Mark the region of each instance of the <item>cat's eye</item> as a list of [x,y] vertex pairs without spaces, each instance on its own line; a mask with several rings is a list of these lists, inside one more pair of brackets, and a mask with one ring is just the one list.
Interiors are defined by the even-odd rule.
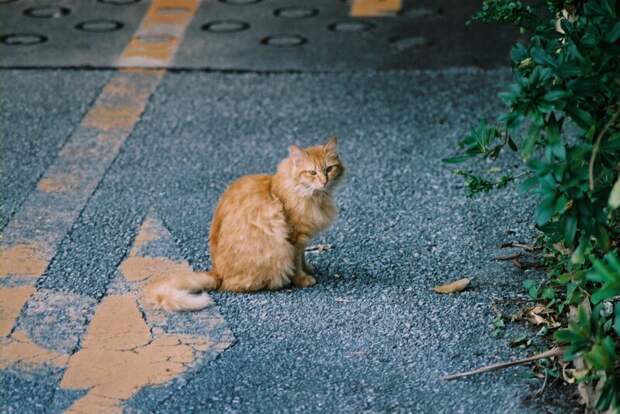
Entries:
[[314,176],[318,173],[317,172],[313,170],[309,170],[304,172],[310,175]]
[[334,165],[330,165],[332,166],[328,166],[326,169],[326,172],[329,173],[335,169],[337,167]]

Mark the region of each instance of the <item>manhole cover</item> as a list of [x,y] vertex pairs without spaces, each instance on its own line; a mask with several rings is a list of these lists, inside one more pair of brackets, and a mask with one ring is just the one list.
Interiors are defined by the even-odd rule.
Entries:
[[431,44],[428,38],[421,36],[408,36],[406,37],[393,37],[387,40],[399,50],[403,50],[428,46]]
[[277,47],[293,47],[300,46],[306,43],[307,41],[304,37],[297,35],[282,34],[284,35],[275,35],[266,37],[261,40],[261,43],[265,45]]
[[[159,48],[176,47],[175,58],[168,64],[170,68],[257,71],[285,71],[332,72],[395,69],[427,69],[470,66],[491,68],[508,66],[506,52],[518,36],[515,32],[484,25],[465,26],[465,20],[479,9],[475,2],[447,0],[432,1],[396,0],[328,0],[302,1],[275,0],[0,0],[0,68],[39,67],[91,67],[114,68],[127,62],[118,59],[129,41],[133,41],[154,51]],[[403,3],[397,17],[358,18],[351,16],[352,3],[387,2]],[[178,22],[193,15],[193,3],[200,3],[192,23],[183,36],[166,26],[166,22]],[[140,28],[146,12],[163,27]],[[138,66],[151,65],[152,61],[135,59],[130,64]],[[454,53],[454,44],[459,46],[459,53]]]
[[247,29],[251,26],[247,23],[242,21],[236,20],[220,20],[207,23],[202,26],[202,30],[217,33],[226,33],[239,32]]
[[333,23],[328,26],[328,29],[333,31],[348,32],[352,32],[367,31],[372,29],[375,27],[373,23],[358,21],[348,21],[346,22],[341,22]]
[[119,30],[123,27],[123,23],[113,20],[107,20],[102,19],[98,20],[91,20],[79,23],[75,27],[79,30],[87,32],[111,32]]
[[4,35],[0,37],[0,42],[6,45],[13,46],[26,46],[39,44],[43,43],[47,41],[47,37],[42,35],[29,33],[17,33],[11,34]]
[[23,14],[29,17],[40,18],[57,18],[65,16],[70,13],[70,9],[63,7],[35,7],[24,10]]
[[423,7],[418,7],[414,8],[402,10],[397,15],[404,17],[417,18],[421,18],[435,16],[439,16],[443,14],[443,10],[441,8],[435,9],[431,9]]
[[274,15],[278,17],[292,19],[301,19],[313,17],[319,14],[319,10],[312,8],[290,7],[285,8],[279,8],[274,11]]
[[98,0],[98,2],[106,4],[117,5],[125,5],[134,4],[139,2],[142,0]]

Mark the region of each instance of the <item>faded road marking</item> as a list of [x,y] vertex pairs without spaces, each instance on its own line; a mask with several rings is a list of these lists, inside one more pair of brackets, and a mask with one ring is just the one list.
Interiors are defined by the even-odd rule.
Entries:
[[28,299],[27,305],[21,310],[15,329],[26,333],[33,342],[53,351],[69,355],[77,349],[81,337],[85,334],[88,322],[93,315],[98,301],[88,296],[42,288],[38,288]]
[[179,375],[193,365],[203,352],[207,351],[211,345],[209,339],[185,335],[162,335],[156,338],[152,338],[148,327],[142,318],[135,299],[128,295],[112,295],[105,298],[98,307],[82,345],[82,349],[71,357],[66,371],[60,385],[66,389],[88,389],[87,395],[75,402],[68,412],[96,412],[105,408],[111,412],[122,412],[122,401],[128,399],[144,386],[162,384]]
[[63,176],[59,177],[52,177],[44,178],[39,181],[37,185],[37,190],[44,192],[61,192],[70,191],[74,184],[75,178],[71,176]]
[[130,256],[136,256],[144,247],[152,242],[165,237],[167,232],[155,217],[147,216],[141,225],[130,252]]
[[200,4],[200,0],[154,0],[136,33],[115,65],[121,67],[167,67],[181,42],[184,31],[195,14]]
[[176,260],[156,251],[152,246],[157,244],[157,242],[172,243],[172,239],[169,233],[163,226],[160,221],[151,215],[147,215],[139,230],[129,254],[123,261],[119,267],[123,275],[127,281],[132,282],[144,280],[149,278],[153,281],[171,277],[189,277],[195,272],[186,260],[178,259]]
[[167,277],[173,275],[180,277],[190,274],[194,271],[186,262],[176,262],[164,257],[147,257],[133,256],[125,259],[120,267],[123,274],[128,281],[132,281],[143,280],[150,277],[158,278]]
[[355,17],[374,17],[395,16],[402,8],[401,0],[352,0],[350,11],[350,16]]
[[[84,334],[77,327],[79,315],[71,314],[59,319],[50,309],[27,305],[15,332],[11,334],[19,310],[34,290],[33,286],[7,287],[6,294],[20,293],[2,309],[1,319],[4,336],[0,338],[0,368],[11,367],[24,372],[46,366],[65,368],[58,387],[68,389],[86,389],[86,393],[69,408],[70,412],[122,412],[126,400],[145,387],[168,382],[214,357],[232,344],[233,336],[215,306],[193,314],[173,314],[140,306],[142,279],[153,276],[166,277],[173,273],[192,273],[191,266],[176,252],[171,260],[165,255],[149,256],[159,243],[166,245],[162,252],[176,248],[170,235],[156,219],[151,217],[144,223],[126,259],[118,270],[116,282],[110,288],[114,293],[106,297],[94,309],[94,315]],[[200,4],[200,0],[153,0],[140,27],[118,61],[118,66],[128,66],[118,71],[104,88],[94,104],[27,199],[5,228],[0,246],[0,281],[22,276],[33,282],[43,274],[56,252],[59,244],[75,221],[142,114],[149,99],[165,74],[165,70],[130,68],[134,65],[166,67],[170,63],[188,25]],[[60,325],[58,331],[72,337],[59,340],[47,330],[32,324],[52,322]],[[158,269],[126,261],[157,259]],[[43,346],[51,346],[67,352],[79,343],[81,347],[72,357]],[[35,344],[22,328],[37,336]],[[82,307],[88,312],[89,302],[85,301]],[[164,44],[152,41],[157,35]],[[37,302],[38,290],[30,301]],[[35,317],[43,313],[43,320]]]
[[[157,218],[149,214],[142,224],[127,257],[119,266],[121,272],[111,286],[112,293],[97,306],[95,314],[81,343],[81,349],[70,358],[68,366],[60,385],[64,389],[88,389],[87,393],[70,407],[68,412],[122,412],[126,400],[145,387],[167,383],[205,360],[207,352],[213,357],[232,345],[232,336],[216,307],[212,306],[200,312],[175,314],[143,306],[141,292],[145,279],[155,277],[169,277],[180,272],[192,272],[191,266],[184,260],[173,261],[164,255],[178,257],[178,252],[171,235]],[[158,257],[148,257],[156,253]]]
[[3,369],[10,366],[18,368],[23,371],[29,371],[48,365],[59,367],[63,367],[67,362],[69,356],[51,351],[33,343],[24,332],[18,331],[12,334],[11,337],[6,337],[0,338],[0,368]]
[[[165,70],[127,68],[119,70],[104,88],[93,105],[38,183],[36,189],[25,200],[21,208],[10,220],[3,232],[0,244],[0,281],[7,276],[30,277],[32,285],[42,275],[56,253],[58,246],[75,221],[142,114],[148,101],[163,77]],[[172,46],[163,48],[158,53],[156,61],[158,66],[165,67],[170,63],[188,25],[200,4],[200,0],[153,0],[139,28],[119,59],[120,66],[131,66],[132,59],[153,61],[152,50],[136,48],[134,40],[153,33],[171,32],[176,40]],[[14,326],[15,312],[3,312],[0,316],[2,326]],[[181,10],[171,18],[169,11],[174,9]],[[20,308],[28,299],[22,297]]]
[[[16,332],[9,337],[0,338],[0,368],[10,368],[26,373],[45,367],[57,368],[58,388],[84,391],[67,411],[76,413],[109,412],[122,412],[128,400],[138,392],[151,386],[171,383],[174,388],[183,380],[180,376],[213,359],[233,343],[234,338],[214,303],[200,312],[171,313],[145,306],[142,302],[142,291],[145,279],[127,279],[121,270],[122,262],[109,288],[110,293],[96,306],[94,299],[45,289],[36,291],[20,317]],[[150,254],[192,271],[191,266],[182,257],[171,235],[158,218],[148,214],[129,248],[127,258],[149,258]],[[145,278],[172,276],[158,270]],[[158,389],[156,400],[165,398],[167,394]],[[94,314],[85,328],[86,314]],[[80,341],[80,350],[68,356]],[[24,296],[30,294],[31,286],[25,286]],[[37,326],[44,323],[51,326]]]
[[0,251],[0,277],[16,276],[34,278],[38,278],[43,274],[48,263],[47,257],[42,252],[45,247],[32,242],[21,244],[15,244]]
[[34,291],[34,287],[30,286],[20,286],[16,287],[0,288],[0,337],[6,336],[10,333],[16,319],[23,305]]

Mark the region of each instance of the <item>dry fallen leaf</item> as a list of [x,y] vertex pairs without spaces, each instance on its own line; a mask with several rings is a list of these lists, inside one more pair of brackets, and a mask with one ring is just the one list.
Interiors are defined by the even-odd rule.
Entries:
[[553,328],[560,325],[554,316],[555,312],[554,310],[542,305],[538,304],[531,308],[526,311],[526,317],[529,322],[535,325],[546,325]]
[[470,282],[470,278],[463,278],[450,283],[435,287],[433,289],[436,293],[440,293],[445,294],[460,292],[468,286]]
[[544,318],[537,314],[533,313],[531,313],[528,317],[528,319],[532,324],[537,325],[545,324],[549,324],[549,322]]
[[565,246],[563,242],[559,242],[554,244],[553,243],[553,247],[559,252],[563,255],[567,256],[571,255],[572,252],[571,249],[570,249],[566,247]]

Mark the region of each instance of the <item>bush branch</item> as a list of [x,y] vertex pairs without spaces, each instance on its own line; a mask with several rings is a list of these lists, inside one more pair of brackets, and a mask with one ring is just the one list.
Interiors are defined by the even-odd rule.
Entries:
[[605,126],[602,131],[598,135],[596,141],[593,147],[592,153],[589,164],[589,185],[590,191],[594,191],[594,165],[600,146],[603,137],[606,133],[609,128],[613,125],[616,119],[620,113],[620,108],[614,114],[610,120]]

